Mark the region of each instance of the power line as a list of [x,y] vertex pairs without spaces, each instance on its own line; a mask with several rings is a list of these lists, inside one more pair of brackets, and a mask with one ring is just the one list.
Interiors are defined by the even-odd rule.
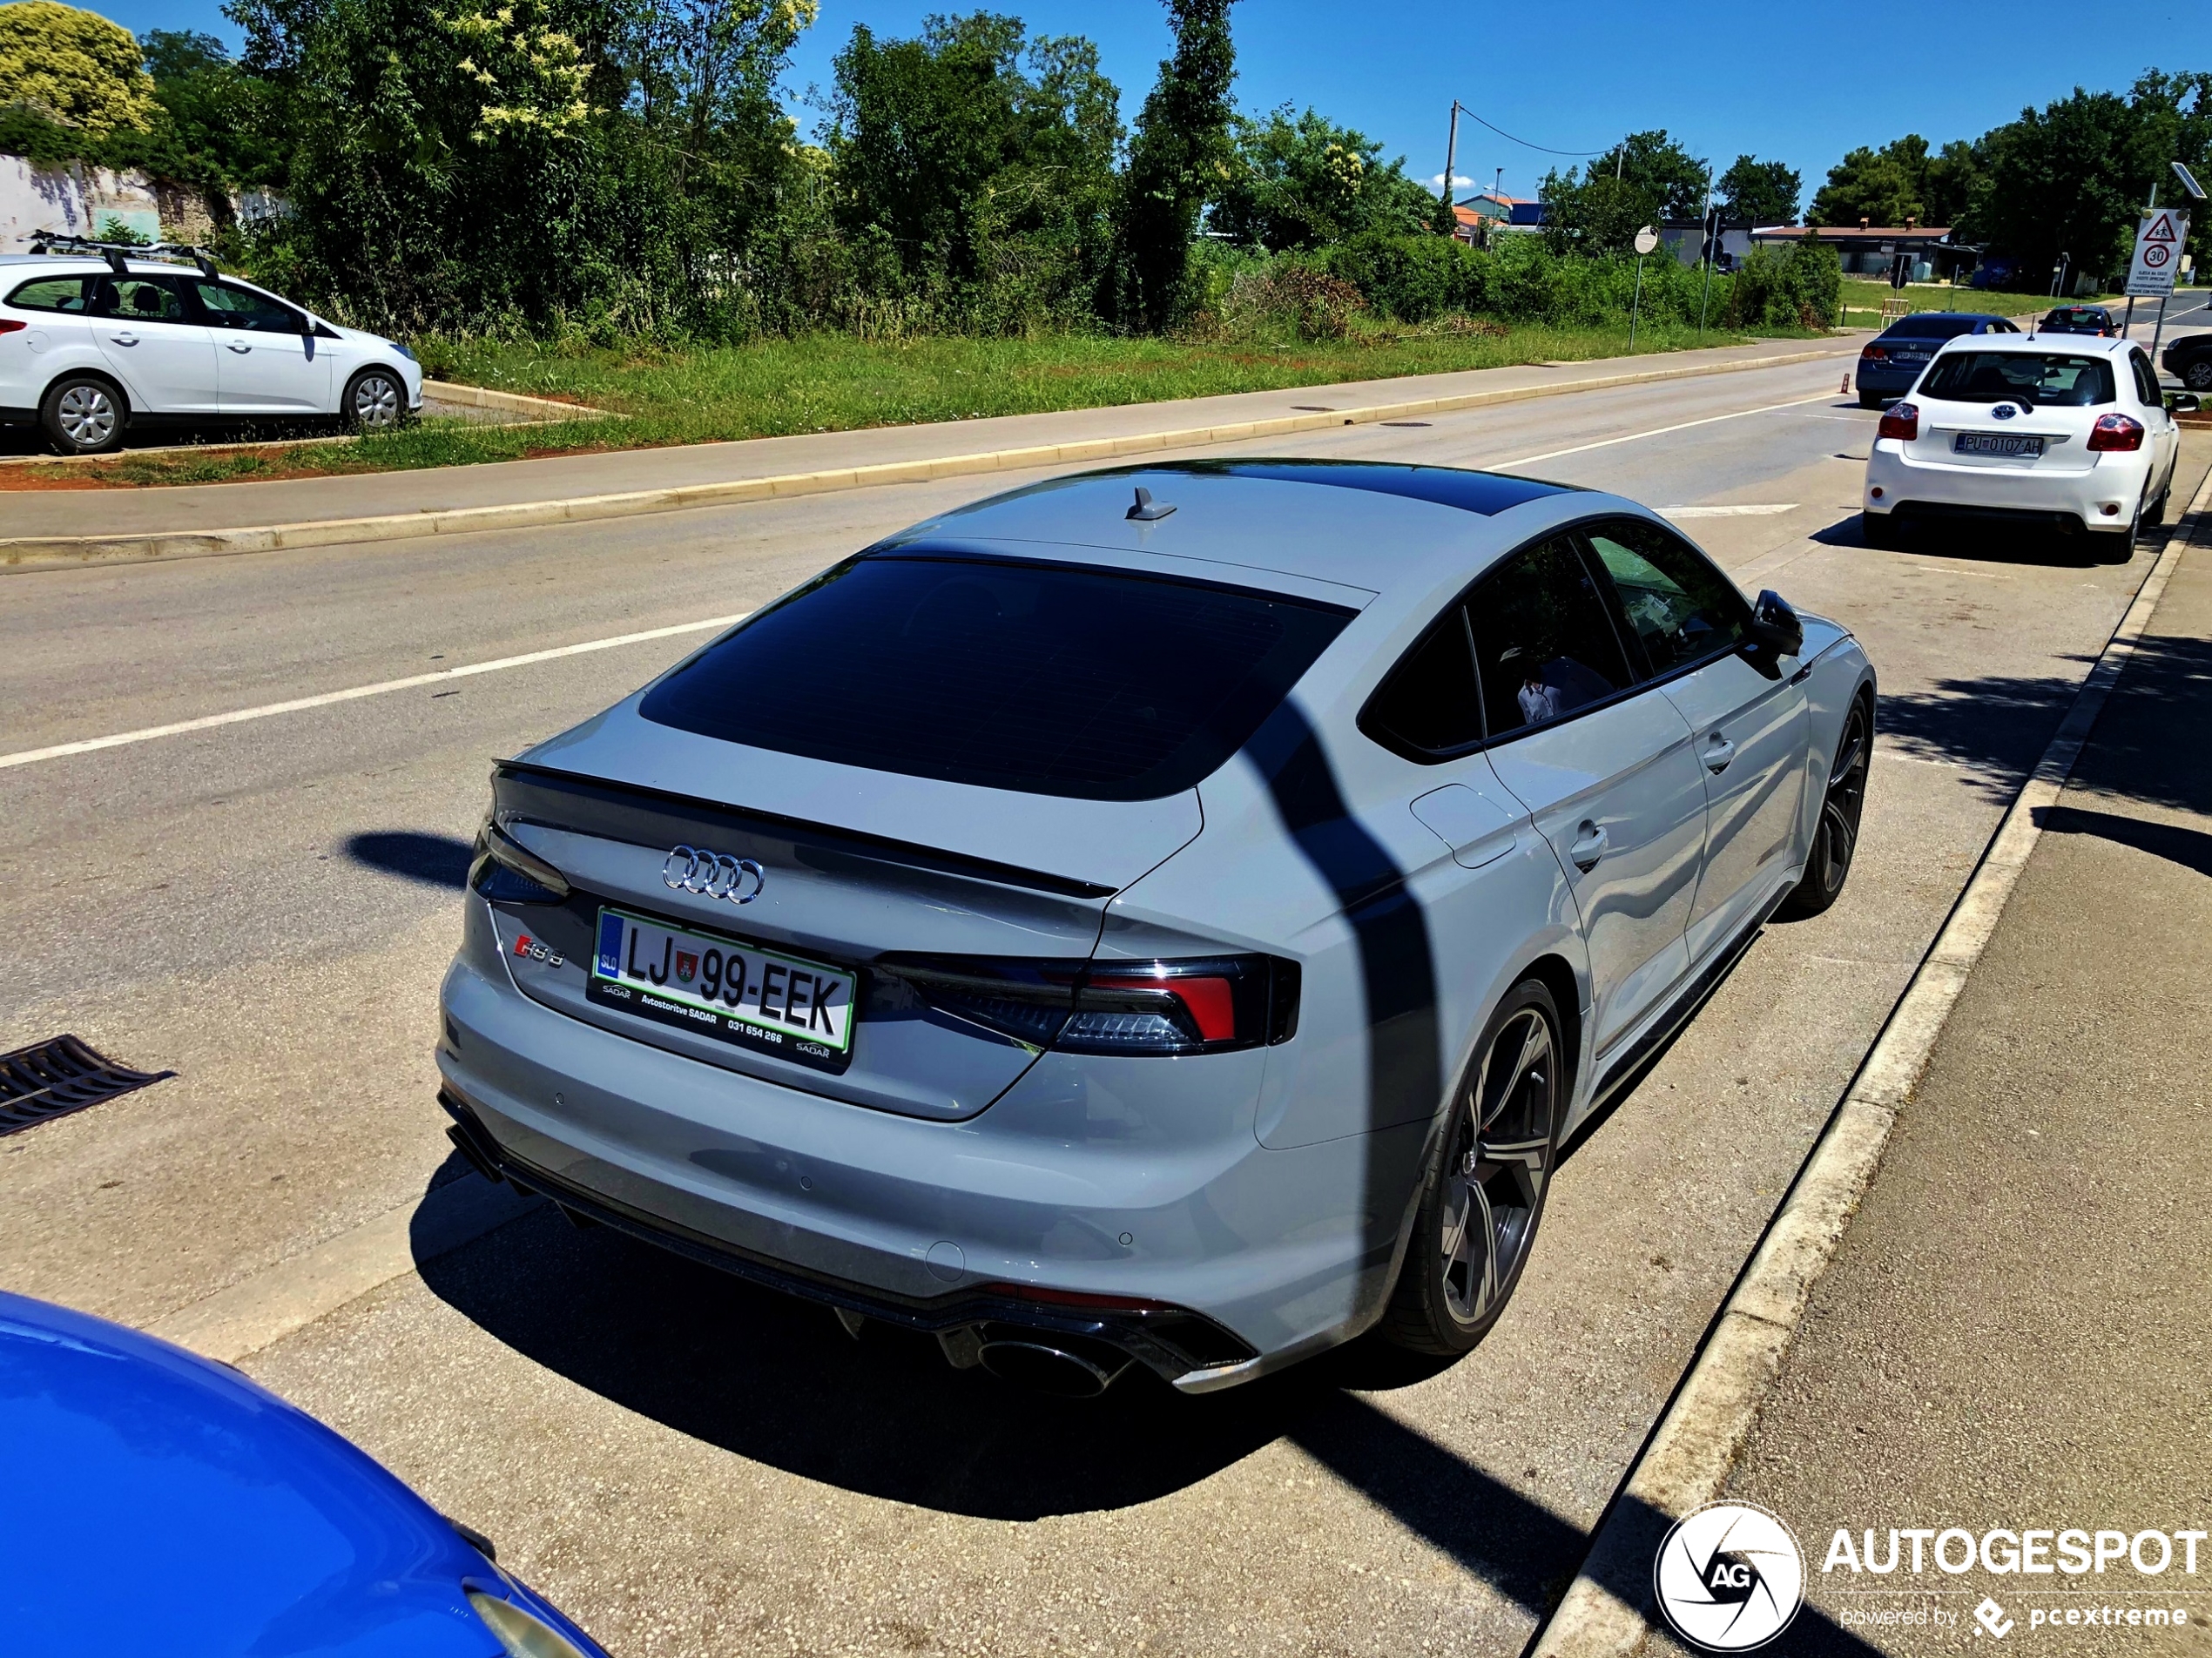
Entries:
[[1617,145],[1599,152],[1576,152],[1538,145],[1507,132],[1455,100],[1455,105],[1464,113],[1496,134],[1522,146],[1545,153],[1581,158],[1610,154]]

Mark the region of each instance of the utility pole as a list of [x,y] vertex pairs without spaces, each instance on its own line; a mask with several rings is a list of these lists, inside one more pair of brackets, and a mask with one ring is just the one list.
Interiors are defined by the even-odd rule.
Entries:
[[1705,267],[1701,300],[1699,334],[1701,340],[1706,326],[1713,261],[1711,242],[1715,239],[1712,219],[1712,201],[1713,177],[1712,165],[1709,163],[1708,187],[1705,195],[1703,219],[1700,228],[1707,244],[1703,249]]
[[1447,158],[1440,193],[1440,207],[1447,216],[1452,216],[1453,184],[1456,154],[1456,138],[1458,118],[1461,107],[1456,98],[1452,104]]

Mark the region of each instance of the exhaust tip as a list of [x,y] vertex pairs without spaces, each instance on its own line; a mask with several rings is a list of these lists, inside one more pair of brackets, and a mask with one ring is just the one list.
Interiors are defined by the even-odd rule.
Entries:
[[1117,1353],[1109,1365],[1073,1351],[1036,1341],[1001,1340],[983,1344],[980,1362],[989,1372],[1005,1381],[1040,1392],[1065,1399],[1092,1399],[1101,1396],[1131,1361]]

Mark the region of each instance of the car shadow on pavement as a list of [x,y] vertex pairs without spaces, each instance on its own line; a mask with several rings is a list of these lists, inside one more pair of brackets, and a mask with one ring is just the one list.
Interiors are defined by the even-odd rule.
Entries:
[[[870,1497],[982,1519],[1019,1521],[1130,1506],[1159,1499],[1225,1471],[1282,1439],[1535,1618],[1548,1614],[1582,1563],[1589,1536],[1581,1527],[1436,1440],[1368,1395],[1429,1381],[1450,1365],[1363,1341],[1223,1395],[1188,1398],[1135,1371],[1099,1399],[1074,1403],[1027,1392],[979,1371],[954,1372],[931,1338],[873,1324],[851,1339],[825,1308],[769,1291],[606,1229],[575,1230],[548,1206],[463,1247],[418,1263],[432,1292],[521,1356],[633,1412],[756,1463]],[[1858,1655],[1872,1650],[1807,1607],[1797,1628],[1824,1653]]]
[[348,859],[376,870],[421,884],[441,886],[457,892],[464,888],[474,850],[469,842],[447,834],[415,831],[357,832],[347,839],[342,849]]
[[[2033,565],[2064,569],[2093,569],[2105,562],[2081,535],[2067,536],[2047,531],[1959,523],[1912,536],[1899,551],[1927,557],[2015,565]],[[1810,539],[1822,545],[1872,549],[1866,537],[1864,515],[1851,514],[1811,535]],[[2147,529],[2146,540],[2161,532]]]

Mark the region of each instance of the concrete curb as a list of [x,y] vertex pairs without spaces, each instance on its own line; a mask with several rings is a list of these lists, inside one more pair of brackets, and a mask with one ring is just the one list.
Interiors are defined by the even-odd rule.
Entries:
[[1652,1574],[1657,1545],[1669,1525],[1717,1495],[1757,1420],[1811,1297],[1879,1164],[1892,1126],[1921,1075],[1951,1010],[1993,930],[2040,833],[2036,814],[2056,801],[2110,691],[2146,628],[2185,545],[2211,527],[2212,478],[2209,475],[2082,685],[1759,1242],[1668,1409],[1599,1523],[1582,1567],[1528,1649],[1527,1658],[1632,1658],[1652,1628]]
[[1405,418],[1615,388],[1754,370],[1851,355],[1851,350],[1830,347],[1723,363],[1639,371],[1548,384],[1488,389],[1397,403],[939,457],[556,500],[213,530],[98,536],[0,538],[0,572],[73,565],[141,563],[568,523],[919,482],[975,474],[1103,461],[1136,455]]
[[426,379],[422,388],[424,396],[448,403],[528,415],[541,420],[607,418],[609,412],[588,406]]

